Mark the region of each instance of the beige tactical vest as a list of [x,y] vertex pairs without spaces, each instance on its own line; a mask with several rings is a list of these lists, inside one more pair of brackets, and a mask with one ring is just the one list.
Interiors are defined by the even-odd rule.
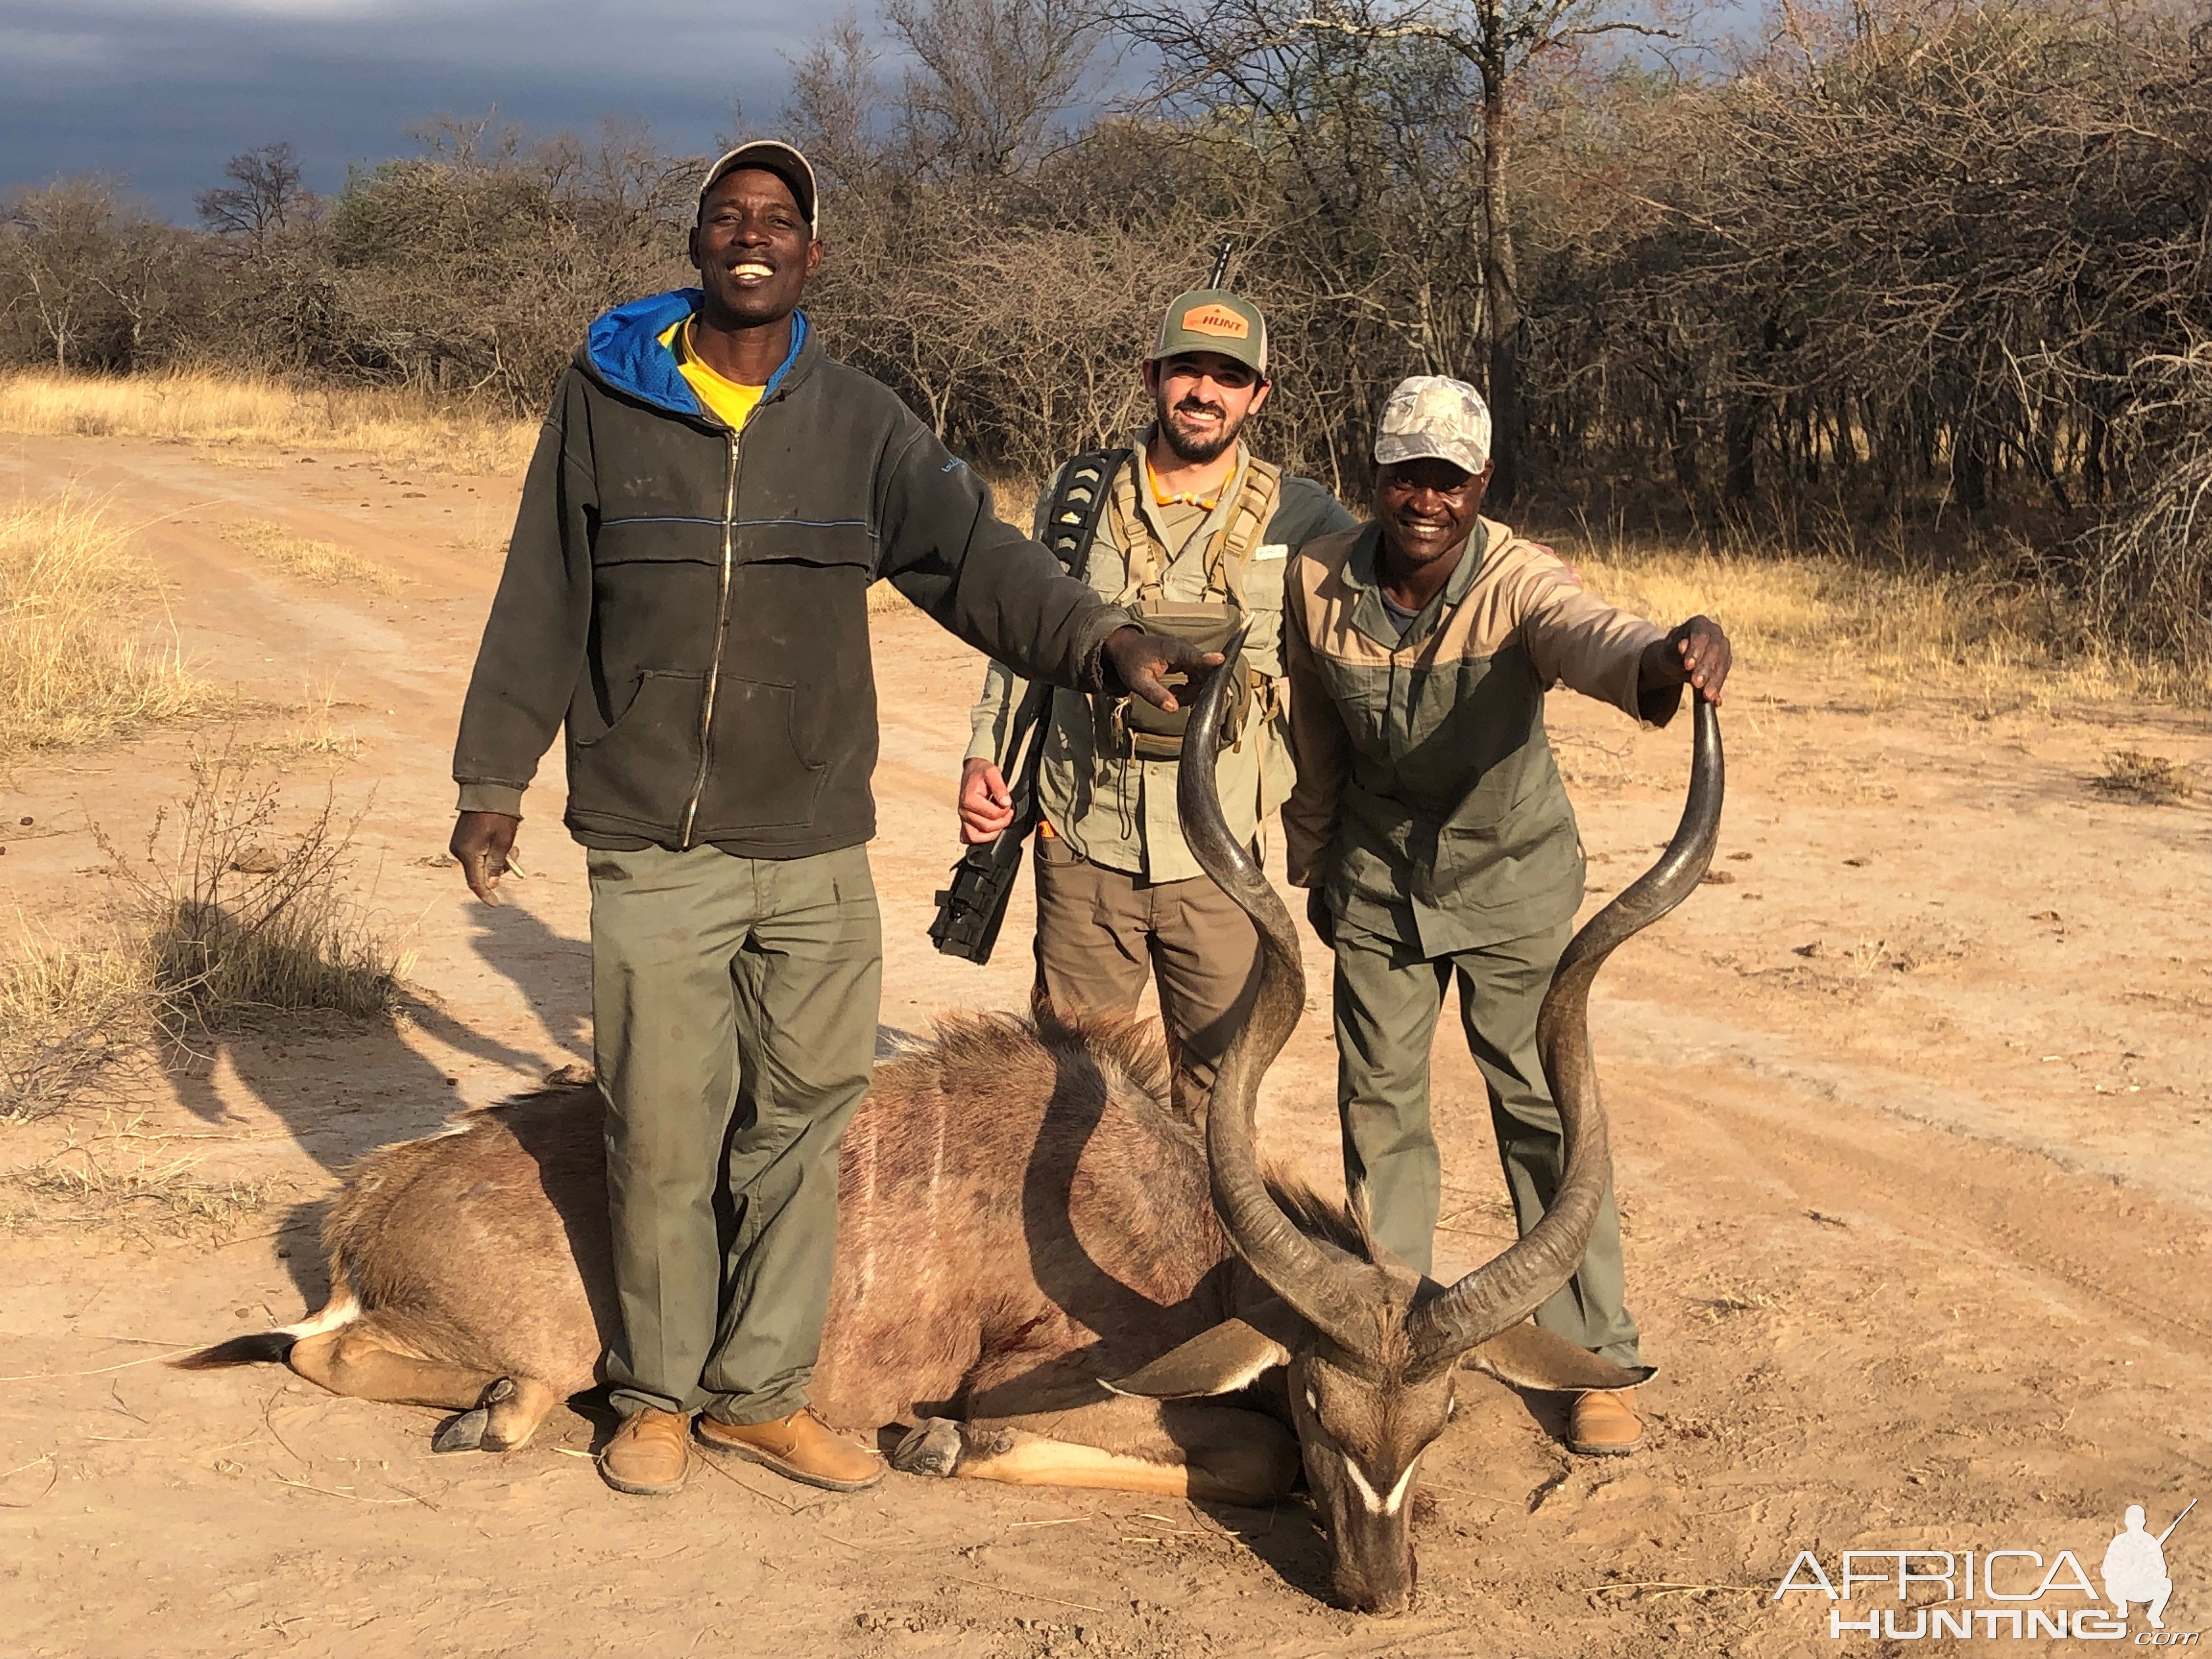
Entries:
[[[1133,611],[1146,630],[1179,637],[1207,652],[1224,650],[1243,622],[1246,608],[1242,578],[1245,562],[1273,519],[1280,487],[1280,469],[1247,456],[1240,492],[1204,552],[1205,597],[1198,601],[1170,601],[1164,593],[1165,570],[1172,557],[1140,509],[1136,495],[1144,463],[1141,453],[1117,474],[1107,505],[1125,563],[1126,584],[1115,600]],[[1188,707],[1165,713],[1133,696],[1097,702],[1097,753],[1122,761],[1173,761],[1180,757]],[[1265,718],[1272,718],[1280,707],[1279,682],[1248,670],[1245,680],[1234,687],[1224,713],[1222,741],[1238,746],[1255,702]]]

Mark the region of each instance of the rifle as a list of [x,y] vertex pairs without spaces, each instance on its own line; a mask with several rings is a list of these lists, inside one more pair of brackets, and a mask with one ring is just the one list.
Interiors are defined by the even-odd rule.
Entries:
[[2157,1542],[2162,1547],[2166,1539],[2187,1516],[2197,1505],[2197,1499],[2192,1498],[2189,1504],[2174,1520],[2165,1531],[2157,1535]]
[[1224,235],[1217,246],[1214,262],[1206,286],[1208,289],[1219,290],[1222,287],[1226,276],[1230,262],[1236,246],[1236,237]]
[[[969,848],[951,870],[949,887],[935,894],[938,909],[928,935],[939,952],[982,965],[989,962],[1019,868],[1021,849],[1037,821],[1037,781],[1048,732],[1052,686],[1032,681],[1012,717],[1004,752],[1013,819],[991,842]],[[1080,578],[1114,477],[1129,453],[1120,449],[1079,454],[1064,470],[1046,514],[1046,544],[1070,574]]]

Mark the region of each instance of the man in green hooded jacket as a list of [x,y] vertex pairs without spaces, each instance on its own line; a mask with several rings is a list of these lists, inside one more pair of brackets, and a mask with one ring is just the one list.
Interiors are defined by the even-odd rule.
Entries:
[[988,490],[885,386],[829,357],[798,304],[824,255],[813,171],[792,146],[760,141],[718,159],[703,180],[690,249],[702,286],[624,304],[597,319],[554,394],[462,714],[453,769],[461,793],[452,849],[474,892],[493,901],[540,757],[566,726],[568,830],[588,849],[596,1054],[603,1094],[618,1329],[604,1362],[622,1423],[599,1460],[607,1483],[630,1494],[673,1492],[690,1469],[690,1442],[821,1487],[849,1492],[882,1478],[881,1458],[831,1432],[805,1408],[835,1261],[840,1139],[870,1079],[881,980],[880,923],[865,848],[876,826],[870,783],[878,744],[866,592],[880,577],[965,641],[1039,679],[1174,706],[1162,674],[1202,672],[1210,659],[1179,641],[1153,639],[991,513]]

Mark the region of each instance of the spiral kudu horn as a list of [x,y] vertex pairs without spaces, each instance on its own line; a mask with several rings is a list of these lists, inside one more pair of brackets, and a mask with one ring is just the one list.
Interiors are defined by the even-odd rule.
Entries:
[[1268,1191],[1256,1154],[1253,1119],[1260,1083],[1299,1021],[1306,983],[1297,938],[1283,901],[1224,820],[1215,780],[1219,732],[1227,691],[1243,671],[1241,655],[1247,629],[1229,642],[1224,664],[1207,678],[1188,716],[1177,775],[1177,805],[1183,836],[1200,868],[1254,921],[1261,943],[1258,985],[1252,1011],[1220,1060],[1208,1109],[1206,1139],[1212,1199],[1223,1226],[1246,1263],[1296,1312],[1342,1347],[1364,1352],[1376,1343],[1376,1322],[1368,1285],[1350,1262],[1328,1255],[1292,1223]]
[[1661,859],[1574,935],[1559,962],[1539,1015],[1536,1042],[1560,1118],[1566,1153],[1565,1173],[1550,1206],[1531,1231],[1498,1256],[1414,1311],[1408,1334],[1415,1352],[1432,1364],[1445,1362],[1489,1339],[1532,1312],[1572,1275],[1580,1262],[1602,1200],[1610,1170],[1607,1121],[1601,1103],[1587,1021],[1589,990],[1600,968],[1620,945],[1675,908],[1699,884],[1713,856],[1723,801],[1725,766],[1716,709],[1698,696],[1691,783],[1683,817]]

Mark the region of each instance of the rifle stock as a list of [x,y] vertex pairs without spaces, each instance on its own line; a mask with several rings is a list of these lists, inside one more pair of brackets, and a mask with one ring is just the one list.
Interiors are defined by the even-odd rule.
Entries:
[[1024,756],[1010,785],[1014,816],[1011,823],[990,842],[968,848],[951,872],[949,887],[936,893],[937,913],[929,930],[929,937],[939,952],[982,965],[990,960],[1019,870],[1023,847],[1036,824],[1036,768],[1042,747],[1045,712],[1051,688],[1032,684],[1016,714],[1008,750]]

